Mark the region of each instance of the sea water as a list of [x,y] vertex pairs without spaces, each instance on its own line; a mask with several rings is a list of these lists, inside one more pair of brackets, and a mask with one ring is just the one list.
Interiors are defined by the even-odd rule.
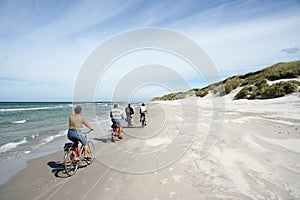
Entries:
[[[69,115],[73,113],[74,106],[79,105],[83,108],[82,114],[86,119],[95,129],[93,133],[93,137],[100,137],[109,133],[111,124],[109,114],[113,104],[111,102],[87,103],[78,103],[74,104],[70,103],[63,103],[53,102],[49,103],[45,102],[16,102],[11,102],[7,103],[1,102],[0,105],[0,162],[19,157],[25,154],[29,154],[33,151],[37,152],[39,148],[46,145],[52,141],[61,138],[66,138],[69,120]],[[127,103],[120,103],[120,109],[124,112]],[[56,151],[61,150],[62,147],[58,146]]]

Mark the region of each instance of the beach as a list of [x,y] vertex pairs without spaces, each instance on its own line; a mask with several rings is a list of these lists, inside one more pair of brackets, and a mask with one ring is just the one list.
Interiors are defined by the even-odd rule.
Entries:
[[109,135],[96,134],[97,130],[89,138],[95,143],[96,151],[96,159],[92,165],[80,168],[74,176],[68,178],[63,169],[63,140],[56,142],[57,150],[47,155],[29,160],[25,168],[10,179],[0,187],[0,199],[56,199],[147,199],[151,200],[176,199],[300,199],[300,92],[280,98],[261,100],[233,100],[237,90],[225,96],[221,97],[210,94],[203,98],[189,97],[181,100],[152,102],[148,103],[147,126],[143,128],[140,127],[137,108],[133,120],[135,126],[128,129],[123,121],[124,139],[111,144]]

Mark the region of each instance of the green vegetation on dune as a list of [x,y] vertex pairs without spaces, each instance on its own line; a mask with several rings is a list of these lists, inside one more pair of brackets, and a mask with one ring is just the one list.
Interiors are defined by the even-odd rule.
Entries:
[[207,88],[203,88],[201,89],[194,89],[195,95],[198,97],[202,97],[206,96],[209,92],[209,89]]
[[228,94],[235,89],[239,87],[243,87],[234,98],[238,99],[242,99],[273,98],[281,97],[294,92],[297,92],[300,85],[300,81],[282,81],[269,85],[266,80],[273,81],[284,79],[295,78],[300,77],[300,59],[299,61],[284,63],[278,63],[259,71],[247,73],[248,74],[230,77],[223,81],[218,83],[212,84],[204,88],[195,88],[190,90],[186,92],[180,92],[168,94],[161,97],[156,97],[151,101],[164,100],[175,100],[184,98],[190,96],[204,97],[211,92],[215,94],[224,95]]
[[[248,97],[248,99],[263,98],[261,99],[271,98],[275,98],[284,96],[298,91],[298,86],[300,83],[300,82],[296,81],[290,81],[284,82],[286,81],[280,81],[280,82],[272,84],[270,87],[269,85],[259,88],[258,88],[252,92],[250,97]],[[245,97],[241,97],[243,98],[247,98],[246,95]],[[240,92],[237,94],[238,95]]]
[[194,91],[192,90],[190,90],[186,92],[180,92],[167,94],[161,97],[156,97],[151,100],[153,101],[163,100],[161,101],[169,100],[173,100],[182,99],[189,96],[193,96],[194,95]]
[[245,98],[249,99],[266,98],[274,98],[281,97],[294,92],[298,91],[299,81],[282,81],[269,85],[266,80],[272,81],[281,80],[281,79],[298,78],[300,75],[300,61],[294,61],[296,62],[283,63],[279,63],[272,66],[256,72],[254,73],[249,73],[241,77],[242,84],[240,85],[245,87],[236,95],[236,99],[241,99]]

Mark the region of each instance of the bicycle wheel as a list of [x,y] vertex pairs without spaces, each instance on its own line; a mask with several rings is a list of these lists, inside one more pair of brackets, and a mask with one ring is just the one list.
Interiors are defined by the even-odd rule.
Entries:
[[64,157],[64,161],[63,163],[65,172],[70,176],[74,175],[77,171],[78,167],[78,162],[75,161],[74,155],[72,150],[68,150],[70,151],[65,151]]
[[145,125],[145,117],[143,115],[142,120],[142,129]]
[[88,165],[92,164],[95,158],[95,147],[92,141],[88,141],[88,156],[92,158],[88,160],[86,160],[86,162]]

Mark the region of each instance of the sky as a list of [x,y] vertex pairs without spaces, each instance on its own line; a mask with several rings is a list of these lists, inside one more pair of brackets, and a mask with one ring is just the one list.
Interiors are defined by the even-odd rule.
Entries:
[[[154,28],[172,31],[190,39],[199,45],[213,63],[220,79],[261,69],[279,62],[286,62],[300,60],[300,0],[218,0],[214,1],[206,0],[132,0],[128,1],[110,0],[68,0],[14,0],[0,1],[0,101],[72,101],[85,64],[93,53],[107,42],[129,31],[147,28]],[[94,88],[92,97],[96,100],[111,100],[115,95],[116,91],[126,91],[126,86],[131,87],[130,91],[117,93],[120,100],[148,99],[167,93],[182,90],[180,83],[186,82],[189,88],[203,87],[209,84],[214,80],[200,73],[188,62],[179,55],[160,49],[148,49],[144,48],[125,53],[114,59],[97,78],[96,85],[92,86],[86,84],[82,88]],[[163,67],[158,71],[148,71],[146,75],[140,69],[152,65],[155,70],[158,65]],[[129,73],[134,74],[134,79],[142,79],[134,83],[139,84],[131,86]],[[107,52],[113,52],[114,48],[123,48],[120,42],[117,46],[107,48]],[[163,77],[169,77],[163,81],[154,75],[159,73]],[[153,77],[153,81],[144,82],[146,76]],[[98,54],[99,64],[104,55]],[[135,39],[131,37],[127,42],[134,43]],[[168,42],[176,44],[170,36]]]

